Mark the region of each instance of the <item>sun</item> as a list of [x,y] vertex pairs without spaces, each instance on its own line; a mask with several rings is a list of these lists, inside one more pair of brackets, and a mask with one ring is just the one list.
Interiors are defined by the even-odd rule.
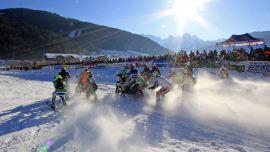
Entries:
[[177,33],[180,34],[182,34],[187,21],[190,20],[194,20],[201,24],[202,25],[206,24],[205,23],[204,19],[200,16],[200,12],[203,8],[206,3],[208,3],[209,0],[174,0],[174,2],[171,9],[170,14],[175,16],[177,20],[178,24],[178,29]]
[[180,17],[185,17],[185,18],[189,17],[193,18],[197,15],[198,11],[198,10],[200,7],[201,3],[200,3],[196,0],[175,0],[174,5],[173,11],[175,14],[176,15]]
[[[176,35],[183,35],[185,30],[185,27],[191,25],[187,23],[195,23],[189,21],[194,21],[198,23],[198,25],[199,25],[204,28],[208,29],[213,26],[205,20],[202,16],[204,10],[208,7],[205,5],[215,0],[167,0],[167,2],[166,9],[150,14],[147,19],[148,23],[150,21],[158,20],[162,18],[170,17],[170,22],[172,18],[175,25],[175,20],[177,25],[176,26],[177,28]],[[170,29],[164,23],[160,26],[164,29]]]

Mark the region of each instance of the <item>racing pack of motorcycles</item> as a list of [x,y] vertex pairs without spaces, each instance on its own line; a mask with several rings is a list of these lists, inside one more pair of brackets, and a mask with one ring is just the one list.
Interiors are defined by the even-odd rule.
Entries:
[[[138,72],[134,64],[124,66],[124,69],[117,74],[118,79],[116,83],[116,87],[115,91],[116,95],[123,97],[127,96],[132,96],[136,98],[144,96],[144,90],[148,88],[149,89],[154,89],[160,86],[161,88],[156,94],[157,97],[163,96],[167,93],[170,92],[173,86],[176,86],[180,88],[184,91],[192,91],[192,90],[196,83],[196,78],[193,74],[192,67],[187,65],[183,68],[172,68],[170,74],[166,77],[162,77],[159,68],[155,65],[150,68],[145,64],[142,72]],[[93,76],[91,72],[88,68],[85,68],[81,74],[80,73],[78,84],[75,89],[76,95],[80,95],[85,92],[87,98],[93,96],[95,100],[98,100],[96,93],[98,87]],[[70,100],[70,89],[68,83],[69,73],[63,68],[56,77],[60,79],[54,81],[55,91],[53,92],[51,108],[55,109],[55,101],[57,96],[61,98],[64,106],[66,104],[66,100]],[[221,79],[228,79],[228,69],[222,66],[218,74]]]
[[[129,83],[129,85],[124,85],[128,83],[127,82],[131,81],[129,77],[124,74],[120,73],[117,75],[118,79],[116,83],[116,88],[115,93],[120,96],[130,95],[136,97],[140,97],[144,96],[144,91],[153,81],[156,76],[156,75],[160,75],[160,72],[157,66],[153,66],[151,70],[144,70],[148,68],[146,64],[145,67],[143,71],[137,75],[137,81],[132,81],[134,82]],[[172,83],[170,84],[176,85],[182,89],[183,90],[187,91],[192,89],[192,88],[196,83],[196,77],[193,75],[192,68],[184,67],[186,68],[177,69],[180,71],[176,71],[175,69],[172,69],[170,73],[166,78],[167,79]]]

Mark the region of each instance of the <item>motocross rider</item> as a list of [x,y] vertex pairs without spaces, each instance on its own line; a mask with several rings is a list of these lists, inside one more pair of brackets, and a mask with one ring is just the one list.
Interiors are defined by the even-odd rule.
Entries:
[[172,84],[165,78],[159,75],[156,75],[153,81],[152,82],[152,86],[147,89],[154,89],[160,86],[161,87],[156,93],[156,100],[158,103],[161,99],[161,96],[164,97],[166,93],[167,94],[170,90],[171,92],[172,86]]
[[218,74],[220,75],[218,76],[222,79],[227,79],[229,76],[229,72],[227,68],[223,66],[221,66],[221,67]]
[[[51,106],[54,110],[56,106],[55,104],[55,100],[57,95],[61,96],[61,98],[64,98],[63,96],[65,96],[66,91],[66,87],[63,81],[63,80],[62,76],[58,74],[58,75],[55,76],[54,79],[53,83],[55,88],[55,90],[52,94],[52,101]],[[65,100],[63,99],[63,104],[64,106],[67,105]]]

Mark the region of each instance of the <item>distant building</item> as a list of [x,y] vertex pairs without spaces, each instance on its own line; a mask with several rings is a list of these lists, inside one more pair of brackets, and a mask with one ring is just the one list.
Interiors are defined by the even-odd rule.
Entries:
[[85,59],[86,57],[86,56],[78,54],[63,54],[51,53],[47,53],[45,54],[44,54],[43,58],[45,59],[43,60],[51,61],[55,61],[62,62],[67,61],[72,62],[81,61]]
[[104,62],[104,63],[108,61],[109,59],[109,58],[103,55],[99,56],[95,58],[96,60],[96,61],[100,62]]

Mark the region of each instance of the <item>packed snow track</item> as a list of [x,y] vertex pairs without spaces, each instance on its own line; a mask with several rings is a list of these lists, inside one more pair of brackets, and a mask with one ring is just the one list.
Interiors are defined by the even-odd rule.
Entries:
[[[98,83],[98,101],[86,100],[84,96],[73,96],[68,105],[55,112],[47,105],[51,99],[51,94],[54,88],[52,82],[53,76],[59,71],[54,69],[45,69],[37,71],[0,71],[0,151],[7,152],[45,152],[50,151],[73,152],[84,152],[88,151],[99,152],[133,152],[144,151],[148,152],[165,151],[187,151],[191,152],[204,151],[236,151],[243,152],[247,151],[264,152],[270,151],[270,79],[259,74],[230,72],[231,78],[224,81],[217,79],[215,74],[211,74],[212,69],[196,69],[197,83],[192,92],[183,92],[179,89],[175,88],[167,95],[161,105],[156,105],[154,91],[147,91],[144,99],[121,98],[114,95],[116,76],[119,67],[104,67],[91,69]],[[76,76],[82,71],[79,69],[71,69],[71,89],[74,90],[76,83]],[[164,68],[161,73],[165,76],[168,69]]]

